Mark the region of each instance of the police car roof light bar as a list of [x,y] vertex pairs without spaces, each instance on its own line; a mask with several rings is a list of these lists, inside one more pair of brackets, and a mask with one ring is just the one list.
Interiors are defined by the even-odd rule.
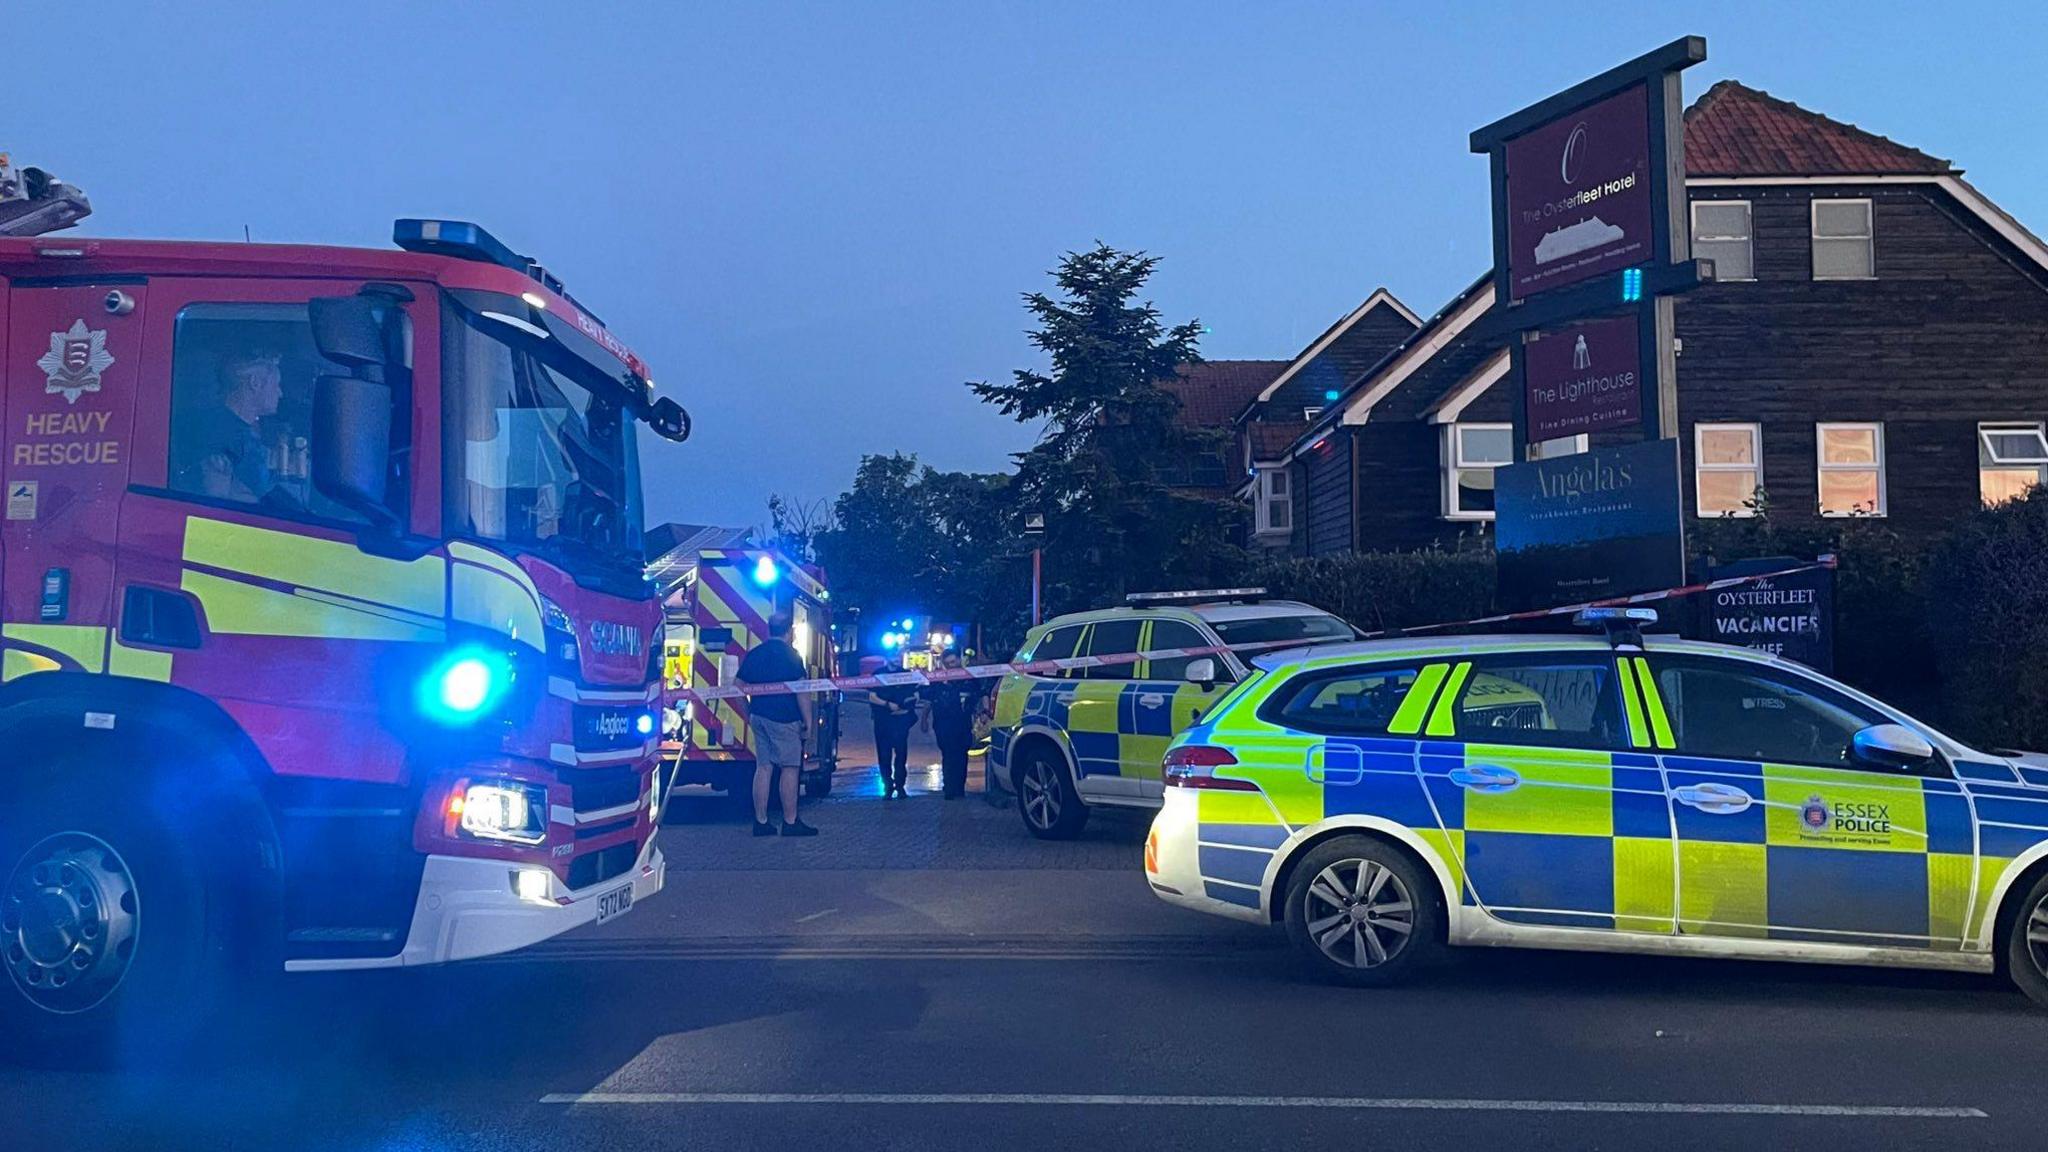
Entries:
[[1263,587],[1149,592],[1127,594],[1126,603],[1137,606],[1169,604],[1228,602],[1249,602],[1264,598],[1268,591]]
[[1643,645],[1642,628],[1657,623],[1658,615],[1655,609],[1643,607],[1592,607],[1583,609],[1573,616],[1573,624],[1579,627],[1601,627],[1612,647],[1641,649]]

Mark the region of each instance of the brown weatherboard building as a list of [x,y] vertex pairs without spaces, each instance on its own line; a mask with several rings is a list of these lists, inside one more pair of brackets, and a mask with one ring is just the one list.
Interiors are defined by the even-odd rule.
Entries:
[[[1719,281],[1679,298],[1676,315],[1682,486],[1687,517],[1750,516],[1761,488],[1774,521],[1811,523],[1821,517],[1878,516],[1907,536],[1933,535],[1969,511],[2048,477],[2048,246],[1974,189],[1949,162],[1729,81],[1714,86],[1686,112],[1686,156],[1695,255],[1715,259]],[[1253,505],[1256,543],[1304,555],[1456,545],[1490,533],[1493,470],[1512,455],[1505,338],[1474,335],[1494,301],[1488,274],[1431,317],[1399,332],[1398,303],[1381,291],[1289,364],[1236,421],[1239,494]],[[1352,369],[1331,351],[1342,344],[1354,360],[1377,339],[1385,344],[1369,364]],[[1583,437],[1546,444],[1548,452],[1577,450]]]

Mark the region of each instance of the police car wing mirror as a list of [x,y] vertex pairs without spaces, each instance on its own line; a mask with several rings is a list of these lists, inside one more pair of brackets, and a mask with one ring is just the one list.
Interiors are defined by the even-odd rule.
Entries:
[[1852,755],[1860,763],[1884,768],[1914,767],[1925,763],[1934,757],[1935,752],[1930,742],[1918,733],[1902,725],[1886,723],[1867,727],[1855,733],[1852,739]]
[[1185,669],[1184,680],[1206,688],[1211,687],[1218,681],[1218,672],[1216,661],[1212,658],[1205,657],[1191,660]]

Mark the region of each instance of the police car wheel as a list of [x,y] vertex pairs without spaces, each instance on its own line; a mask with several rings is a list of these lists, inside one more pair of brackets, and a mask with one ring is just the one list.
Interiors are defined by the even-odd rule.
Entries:
[[225,910],[210,900],[206,869],[190,842],[140,815],[150,804],[107,805],[94,773],[84,769],[30,797],[21,808],[0,816],[0,987],[0,1058],[55,1064],[109,1064],[169,1056],[221,1004],[227,987],[229,948]]
[[2043,876],[2034,883],[2024,897],[2008,930],[2006,964],[2009,975],[2022,991],[2039,1006],[2048,1007],[2048,876]]
[[1325,976],[1347,983],[1372,986],[1396,983],[1441,947],[1440,910],[1421,872],[1403,852],[1375,838],[1349,835],[1316,847],[1292,869],[1284,912],[1289,936],[1310,965]]
[[1077,837],[1086,823],[1087,809],[1075,790],[1064,765],[1042,749],[1034,749],[1023,757],[1017,769],[1018,809],[1025,825],[1032,835],[1041,839],[1062,840]]

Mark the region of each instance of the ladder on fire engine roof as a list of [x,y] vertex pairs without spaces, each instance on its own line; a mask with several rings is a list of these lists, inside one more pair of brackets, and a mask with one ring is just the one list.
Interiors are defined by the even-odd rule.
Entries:
[[92,211],[89,201],[81,190],[61,182],[42,169],[31,167],[15,168],[6,152],[0,152],[0,236],[33,237],[73,226]]

